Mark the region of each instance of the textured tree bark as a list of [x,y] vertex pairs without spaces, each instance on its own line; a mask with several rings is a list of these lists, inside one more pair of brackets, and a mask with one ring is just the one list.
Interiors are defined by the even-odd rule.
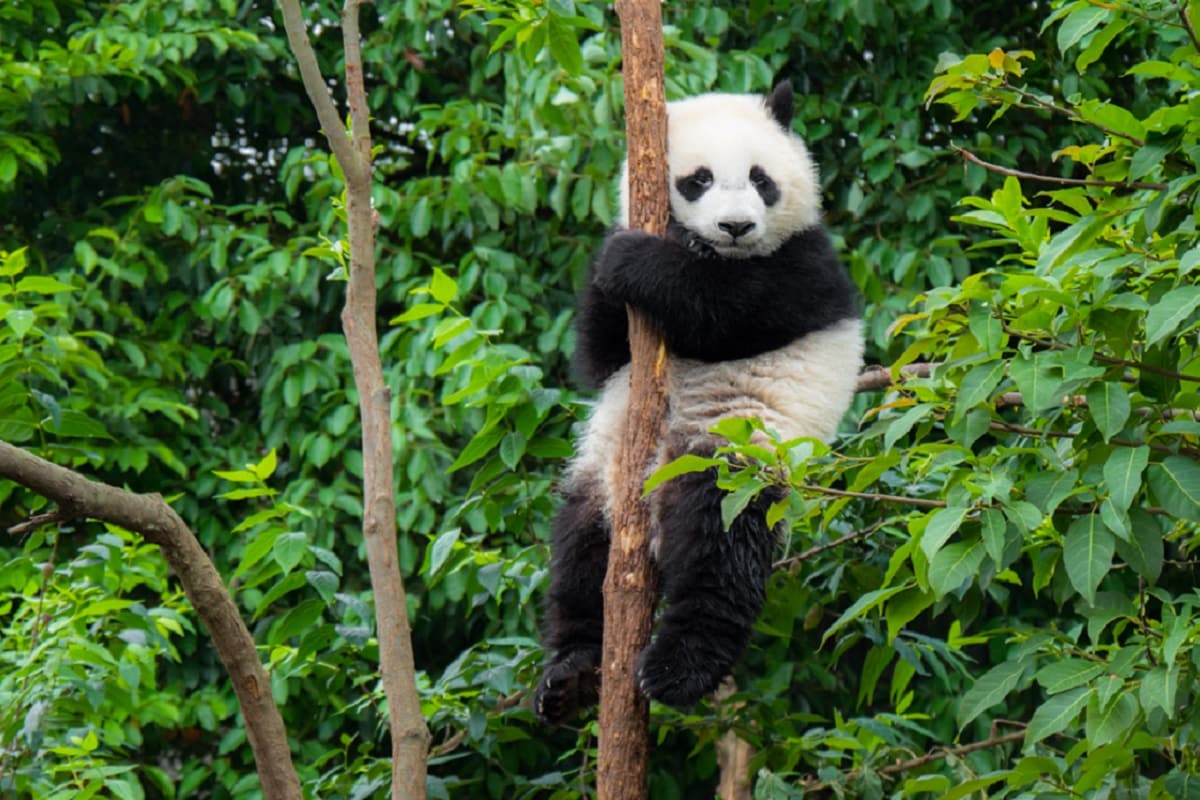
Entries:
[[[729,728],[719,739],[716,746],[719,775],[717,794],[718,800],[752,800],[753,785],[750,775],[750,764],[755,752],[751,744],[739,737],[735,729]],[[716,700],[724,705],[732,695],[736,694],[737,686],[732,677],[727,677],[716,693]],[[744,705],[738,702],[737,707]]]
[[55,465],[5,442],[0,442],[0,477],[11,480],[57,503],[63,516],[93,518],[139,533],[159,548],[180,581],[191,604],[210,635],[233,685],[244,720],[265,799],[270,800],[299,800],[302,796],[299,781],[292,761],[283,721],[275,704],[267,674],[258,657],[255,644],[217,570],[187,525],[159,495],[137,494],[91,480],[71,470]]
[[360,404],[364,469],[364,503],[363,534],[374,597],[381,677],[388,705],[393,756],[391,790],[392,800],[423,800],[426,796],[427,754],[430,735],[421,712],[404,585],[398,562],[389,390],[383,378],[376,326],[376,295],[374,215],[371,203],[372,172],[369,112],[364,86],[358,20],[358,0],[346,0],[342,15],[347,95],[352,129],[348,138],[313,55],[296,0],[279,0],[289,40],[299,65],[305,88],[321,122],[324,133],[345,175],[350,249],[349,283],[342,318]]
[[[663,341],[645,320],[629,308],[629,337],[632,354],[629,422],[622,445],[621,466],[623,479],[614,515],[609,562],[604,587],[604,622],[597,787],[599,800],[635,800],[647,797],[648,703],[638,689],[635,667],[638,655],[649,639],[654,601],[654,576],[648,549],[649,507],[641,498],[643,484],[661,437],[666,413],[667,358]],[[661,8],[659,0],[620,0],[615,4],[621,23],[629,180],[630,228],[665,235],[669,208]]]

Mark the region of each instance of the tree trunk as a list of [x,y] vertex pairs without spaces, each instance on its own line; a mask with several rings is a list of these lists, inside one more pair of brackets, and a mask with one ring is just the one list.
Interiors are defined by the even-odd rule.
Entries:
[[[612,542],[604,588],[604,622],[597,787],[599,800],[634,800],[647,797],[648,703],[638,689],[635,668],[637,657],[649,639],[655,592],[648,545],[649,507],[641,498],[642,486],[661,438],[666,412],[667,360],[665,346],[646,321],[629,308],[629,337],[632,354],[629,417],[620,460],[623,479],[614,513]],[[659,0],[619,0],[616,5],[621,23],[629,180],[630,228],[665,235],[669,209],[661,8]]]

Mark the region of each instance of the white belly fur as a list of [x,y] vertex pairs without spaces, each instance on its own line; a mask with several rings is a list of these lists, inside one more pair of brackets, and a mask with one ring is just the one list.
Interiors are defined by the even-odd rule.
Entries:
[[[863,354],[862,322],[856,319],[842,321],[829,328],[814,332],[782,348],[745,359],[710,363],[671,357],[669,367],[668,440],[686,439],[688,452],[705,451],[716,442],[707,429],[722,418],[757,417],[784,439],[803,437],[832,439],[853,397]],[[605,510],[611,512],[619,475],[616,461],[627,418],[629,371],[628,364],[608,379],[580,438],[569,476],[572,483],[599,479],[605,488]]]

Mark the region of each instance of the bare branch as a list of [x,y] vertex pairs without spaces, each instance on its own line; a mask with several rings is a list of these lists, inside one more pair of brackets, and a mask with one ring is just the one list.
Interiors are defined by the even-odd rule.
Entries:
[[301,793],[281,717],[273,699],[268,676],[259,659],[253,640],[219,574],[187,525],[159,495],[137,494],[91,480],[9,444],[0,441],[0,476],[15,482],[57,503],[63,515],[97,519],[139,533],[159,548],[178,577],[196,613],[209,632],[238,697],[265,798],[269,800],[299,800]]
[[330,147],[348,180],[352,174],[362,173],[363,167],[344,131],[345,126],[324,79],[308,36],[298,0],[278,0],[290,46],[296,58],[302,81]]
[[[870,366],[863,370],[858,377],[856,392],[862,392],[886,389],[894,385],[891,368],[883,366]],[[940,363],[912,363],[901,367],[900,373],[902,378],[913,377],[928,378],[935,367],[940,366]]]
[[11,526],[6,530],[10,535],[23,536],[39,527],[49,524],[56,524],[68,521],[76,516],[66,513],[62,508],[52,511],[34,515],[24,521]]
[[362,420],[363,477],[363,534],[374,597],[381,678],[388,704],[393,755],[391,790],[392,800],[422,800],[426,795],[427,756],[430,734],[421,712],[404,585],[398,562],[390,394],[383,377],[376,324],[377,308],[374,223],[371,199],[372,174],[369,114],[363,78],[358,13],[361,0],[346,0],[342,13],[347,95],[351,113],[352,141],[346,137],[320,74],[295,0],[280,0],[290,43],[299,65],[306,89],[325,130],[326,137],[345,174],[350,264],[346,298],[341,318],[349,350]]
[[835,540],[811,547],[794,556],[779,560],[772,564],[772,570],[779,570],[812,558],[823,552],[866,537],[877,531],[893,520],[883,519],[870,527],[844,535]]

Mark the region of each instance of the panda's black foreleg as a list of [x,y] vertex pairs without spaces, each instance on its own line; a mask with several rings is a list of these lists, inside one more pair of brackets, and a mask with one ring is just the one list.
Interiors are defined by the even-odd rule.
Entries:
[[543,645],[552,655],[547,662],[535,693],[534,711],[543,722],[553,725],[561,724],[598,701],[603,619],[602,591],[607,563],[610,535],[603,513],[599,492],[586,484],[572,488],[555,520],[553,533],[550,584],[545,603],[543,627]]
[[723,529],[720,505],[725,492],[717,487],[713,471],[680,476],[663,485],[657,498],[658,520],[657,564],[667,607],[657,624],[654,638],[638,659],[638,678],[644,695],[675,707],[688,707],[718,687],[746,646],[754,622],[762,608],[776,535],[765,523],[765,509],[776,497],[759,497],[734,522],[729,532]]

